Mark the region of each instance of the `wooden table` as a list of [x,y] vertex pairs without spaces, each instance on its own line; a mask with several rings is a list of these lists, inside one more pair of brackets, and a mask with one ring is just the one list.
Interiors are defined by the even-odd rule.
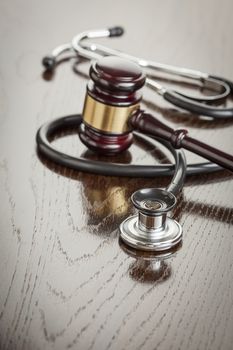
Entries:
[[[100,40],[100,42],[130,53],[159,61],[215,73],[233,79],[232,59],[233,55],[233,1],[184,1],[95,1],[22,1],[9,0],[0,3],[0,37],[1,43],[0,64],[0,191],[1,195],[0,218],[0,259],[1,273],[0,296],[0,349],[112,349],[233,349],[233,212],[232,208],[233,190],[232,176],[228,171],[188,178],[173,216],[183,225],[183,246],[166,260],[146,261],[140,256],[131,256],[118,243],[118,224],[133,210],[128,198],[133,191],[142,187],[165,187],[169,178],[137,179],[97,176],[79,173],[58,167],[36,153],[35,136],[38,127],[45,122],[59,116],[81,112],[84,98],[89,64],[81,61],[78,66],[79,74],[75,74],[72,67],[76,59],[59,65],[53,76],[44,75],[40,59],[55,46],[70,40],[73,35],[84,30],[122,24],[127,30],[123,38]],[[191,135],[231,153],[233,124],[229,121],[213,121],[192,116],[183,111],[179,111],[145,88],[143,106],[173,127],[189,127]],[[117,161],[151,164],[166,160],[167,154],[162,155],[153,145],[142,146],[135,144],[126,155],[118,156]],[[56,139],[57,147],[75,155],[87,155],[76,134]],[[200,160],[187,153],[188,162]]]

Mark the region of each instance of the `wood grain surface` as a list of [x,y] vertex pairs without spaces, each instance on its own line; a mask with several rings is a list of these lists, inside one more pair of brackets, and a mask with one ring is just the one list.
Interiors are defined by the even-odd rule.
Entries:
[[[233,185],[232,176],[227,170],[211,175],[194,176],[187,179],[174,215],[183,227],[183,244],[173,255],[164,259],[145,260],[142,255],[127,251],[118,241],[118,227],[120,222],[133,211],[129,198],[133,191],[142,187],[165,187],[169,178],[137,179],[96,176],[63,169],[36,155],[35,131],[43,123],[56,117],[81,112],[85,93],[89,63],[79,62],[74,73],[75,58],[59,65],[53,76],[44,75],[40,59],[57,45],[69,41],[76,32],[119,24],[125,26],[126,32],[122,38],[101,40],[99,42],[140,56],[175,65],[189,67],[221,75],[233,80],[233,4],[232,0],[204,0],[88,1],[72,0],[68,1],[0,0],[0,176],[0,274],[0,349],[79,349],[83,350],[148,349],[233,349]],[[174,127],[188,127],[193,136],[232,153],[233,122],[228,121],[213,121],[206,118],[197,118],[175,108],[145,88],[143,106]],[[132,162],[140,164],[166,162],[169,156],[161,147],[148,144],[144,145],[138,140],[129,151],[115,160],[121,162]],[[76,133],[70,133],[55,140],[58,148],[75,155],[90,156],[80,142]],[[201,160],[187,152],[188,162]]]

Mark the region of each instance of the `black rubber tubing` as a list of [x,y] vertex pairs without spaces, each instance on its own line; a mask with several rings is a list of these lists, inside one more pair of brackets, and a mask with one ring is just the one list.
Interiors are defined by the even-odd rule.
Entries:
[[184,109],[192,113],[194,113],[198,115],[209,116],[218,119],[224,118],[225,119],[229,119],[233,118],[233,108],[221,108],[212,106],[192,100],[183,96],[177,92],[171,90],[167,90],[163,95],[164,99],[176,106]]
[[226,79],[222,77],[211,75],[209,75],[209,79],[210,78],[214,79],[219,80],[225,83],[230,87],[231,93],[233,93],[233,82],[230,80]]
[[[169,176],[173,175],[171,182],[167,189],[176,194],[182,188],[185,178],[186,173],[189,175],[214,172],[221,170],[222,168],[210,162],[191,164],[187,165],[187,172],[186,169],[186,160],[182,150],[176,150],[167,142],[159,139],[155,139],[162,143],[172,154],[175,160],[175,165],[170,164],[154,165],[139,165],[111,163],[100,161],[89,160],[82,158],[77,158],[64,153],[56,149],[49,139],[59,131],[69,128],[78,128],[82,120],[82,116],[80,115],[72,115],[59,118],[45,124],[40,127],[37,133],[36,138],[38,150],[49,159],[58,164],[75,170],[91,173],[110,176],[141,177],[148,177]],[[146,135],[154,139],[154,136]]]

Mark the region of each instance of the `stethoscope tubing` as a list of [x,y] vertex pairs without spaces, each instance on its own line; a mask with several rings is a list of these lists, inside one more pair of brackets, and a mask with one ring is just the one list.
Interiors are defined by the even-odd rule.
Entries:
[[[186,175],[200,174],[214,172],[222,170],[222,168],[212,163],[208,162],[186,165],[186,159],[182,150],[175,150],[170,143],[160,139],[157,139],[150,135],[145,135],[160,142],[170,151],[174,158],[175,164],[144,165],[130,164],[108,163],[110,162],[97,161],[81,158],[77,158],[59,151],[50,141],[53,135],[67,128],[78,129],[82,121],[82,116],[79,114],[62,117],[48,122],[41,126],[37,133],[36,138],[38,149],[39,152],[58,165],[64,166],[73,170],[108,176],[129,177],[136,177],[149,178],[163,176],[173,176],[169,186],[166,188],[174,194],[176,194],[182,189]],[[142,133],[139,137],[145,137]]]

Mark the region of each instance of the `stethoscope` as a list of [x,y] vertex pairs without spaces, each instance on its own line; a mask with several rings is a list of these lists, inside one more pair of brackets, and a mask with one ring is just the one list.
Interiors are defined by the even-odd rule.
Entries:
[[[190,137],[186,129],[173,130],[140,108],[141,94],[142,87],[146,84],[170,102],[192,112],[217,118],[233,118],[233,109],[227,108],[222,109],[204,104],[203,102],[219,101],[225,98],[232,92],[233,84],[222,78],[216,78],[200,72],[156,63],[137,58],[100,45],[83,43],[84,39],[119,36],[124,32],[119,26],[110,29],[85,32],[74,37],[71,44],[67,44],[60,46],[54,50],[51,56],[46,56],[43,60],[43,65],[50,70],[54,69],[59,56],[66,51],[73,51],[79,56],[93,60],[90,69],[90,80],[87,85],[86,97],[82,114],[63,117],[47,123],[40,128],[37,133],[37,143],[39,151],[57,164],[77,170],[92,173],[106,175],[151,177],[165,175],[173,175],[170,183],[166,189],[148,188],[138,190],[131,196],[131,200],[138,213],[124,220],[120,226],[120,237],[129,246],[137,249],[149,251],[166,251],[180,244],[182,237],[182,229],[179,223],[167,215],[177,203],[176,196],[183,187],[186,174],[197,174],[218,171],[223,167],[233,172],[233,157],[204,143]],[[128,149],[133,141],[133,133],[138,134],[151,142],[159,141],[170,151],[175,161],[175,165],[166,164],[151,166],[124,164],[118,164],[73,157],[58,150],[51,142],[54,134],[67,128],[78,129],[80,140],[90,149],[98,153],[106,155],[115,155]],[[214,96],[195,97],[168,90],[145,75],[145,68],[158,70],[197,80],[220,91]],[[186,165],[185,155],[180,148],[185,148],[212,161],[203,163]]]
[[83,57],[92,60],[97,60],[103,56],[117,56],[135,62],[146,70],[163,72],[194,80],[199,82],[206,88],[218,91],[217,95],[206,96],[202,95],[201,97],[193,96],[178,92],[179,91],[169,90],[157,82],[147,77],[146,81],[146,85],[160,95],[169,102],[179,107],[195,114],[209,116],[215,118],[233,118],[233,108],[219,108],[207,105],[202,103],[222,101],[233,92],[233,82],[224,78],[210,75],[206,73],[190,69],[177,67],[143,59],[98,44],[88,43],[85,39],[91,39],[121,36],[124,32],[122,27],[114,27],[112,28],[99,30],[87,31],[81,33],[75,36],[70,43],[61,45],[54,49],[51,56],[44,57],[43,64],[46,69],[53,69],[55,66],[59,56],[66,52],[72,52],[76,53],[78,57]]

